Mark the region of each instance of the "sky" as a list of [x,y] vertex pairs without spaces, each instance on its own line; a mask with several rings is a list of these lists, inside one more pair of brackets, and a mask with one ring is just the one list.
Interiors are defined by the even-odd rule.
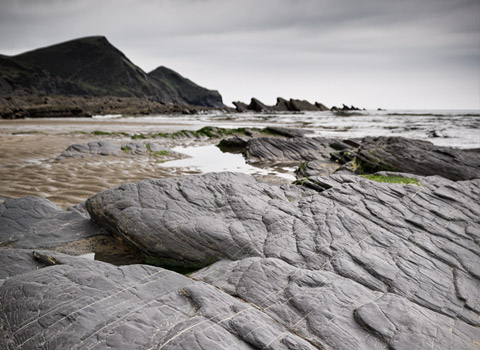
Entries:
[[304,99],[321,102],[329,106],[345,104],[366,108],[409,109],[480,109],[480,0],[198,0],[0,0],[0,54],[11,55],[84,36],[103,35],[146,73],[161,65],[171,68],[200,85],[220,91],[227,106],[238,100],[246,102],[255,97],[268,104],[275,104],[276,97]]

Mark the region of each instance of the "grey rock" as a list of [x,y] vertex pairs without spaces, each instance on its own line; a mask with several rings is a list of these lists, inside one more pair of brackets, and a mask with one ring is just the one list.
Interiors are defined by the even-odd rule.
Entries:
[[[4,349],[36,349],[41,347],[51,349],[252,349],[266,348],[278,350],[315,349],[310,343],[289,331],[274,319],[252,306],[225,293],[214,287],[167,270],[145,265],[134,265],[118,267],[105,263],[44,251],[36,252],[34,256],[37,261],[28,261],[24,251],[14,252],[7,253],[20,256],[26,261],[23,270],[16,269],[0,286],[0,346]],[[5,254],[5,250],[0,250],[0,262]]]
[[92,141],[86,144],[74,144],[69,146],[57,159],[70,158],[79,158],[92,155],[99,155],[103,156],[112,155],[117,155],[121,150],[120,146],[106,141]]
[[[270,203],[278,201],[282,203],[303,195],[301,189],[294,187],[288,189],[257,183],[255,179],[247,175],[235,173],[211,173],[200,176],[142,181],[134,184],[126,184],[101,192],[87,200],[86,206],[93,220],[111,232],[119,235],[139,249],[159,258],[168,259],[184,265],[203,266],[221,258],[235,259],[252,256],[263,256],[263,243],[267,237],[268,231],[262,218],[266,210],[270,211]],[[276,212],[282,217],[282,212],[278,209],[270,213],[274,216]],[[272,249],[278,243],[272,241]]]
[[355,312],[358,321],[387,343],[391,349],[407,350],[414,349],[464,349],[475,348],[480,334],[478,327],[474,327],[460,320],[453,319],[419,306],[399,296],[388,293],[378,299],[359,307]]
[[268,106],[267,106],[257,99],[256,98],[252,98],[249,105],[248,104],[247,109],[252,111],[259,112],[265,112],[272,111],[272,108]]
[[329,160],[330,154],[334,149],[330,147],[330,140],[325,138],[315,137],[316,138],[296,137],[288,139],[280,138],[271,138],[263,137],[252,139],[248,142],[244,155],[248,163],[283,163],[302,162],[320,159],[325,160]]
[[236,110],[236,112],[240,113],[244,113],[248,111],[248,105],[244,103],[239,101],[236,101],[231,103],[235,106]]
[[304,111],[319,111],[318,107],[305,100],[291,99],[289,104],[292,111],[299,111],[297,112]]
[[193,274],[193,278],[204,281],[253,304],[260,310],[278,320],[288,329],[300,335],[313,344],[323,349],[426,349],[435,344],[435,349],[467,349],[478,338],[479,332],[477,328],[463,321],[443,315],[420,306],[399,295],[375,291],[337,274],[321,270],[313,271],[294,267],[277,259],[250,258],[237,261],[222,261]]
[[241,102],[233,102],[236,108],[236,112],[242,113],[250,111],[257,112],[291,112],[314,111],[326,111],[330,110],[323,104],[317,102],[313,104],[305,100],[293,99],[287,100],[283,98],[278,97],[274,106],[270,106],[266,105],[257,99],[253,97],[249,105]]
[[467,180],[476,178],[480,178],[480,152],[468,151],[446,147],[436,146],[427,141],[414,140],[398,137],[382,137],[374,138],[368,137],[363,139],[363,142],[356,155],[356,161],[363,171],[371,173],[384,170],[396,171],[416,174],[425,176],[434,175],[439,175],[452,180]]
[[344,104],[343,103],[341,108],[334,106],[330,109],[333,111],[343,111],[341,112],[350,111],[360,111],[361,109],[352,105],[350,107]]
[[250,138],[237,135],[234,136],[229,138],[222,139],[217,146],[223,151],[221,152],[238,153],[242,153],[245,149],[247,145],[249,139]]
[[290,102],[282,98],[278,97],[276,103],[276,104],[274,107],[275,111],[282,112],[288,112],[292,111],[290,104]]
[[[388,347],[392,338],[415,336],[414,323],[407,321],[400,330],[396,328],[399,321],[391,320],[391,325],[367,314],[376,312],[374,307],[355,313],[360,306],[373,302],[386,293],[401,298],[408,317],[424,311],[424,315],[435,315],[440,322],[456,322],[459,328],[451,343],[439,344],[438,348],[455,349],[454,344],[472,343],[471,335],[477,334],[480,323],[479,291],[480,287],[480,180],[456,182],[440,177],[418,177],[422,186],[378,183],[354,175],[334,175],[309,179],[323,184],[320,192],[289,186],[276,187],[258,183],[248,175],[221,173],[175,179],[145,181],[108,190],[88,199],[86,206],[93,219],[112,232],[126,238],[137,247],[153,255],[177,261],[207,265],[216,260],[227,259],[234,262],[218,262],[208,269],[209,273],[199,272],[195,276],[255,305],[293,331],[320,347],[338,349]],[[304,283],[308,289],[293,289],[284,296],[286,286],[290,281],[292,288]],[[268,272],[262,264],[263,259],[274,265],[275,272]],[[435,341],[435,334],[428,333],[419,344]],[[240,288],[236,279],[241,277],[249,282]],[[272,305],[260,302],[270,294]],[[260,262],[260,267],[253,269],[251,260]],[[330,280],[335,280],[335,287],[324,287]],[[295,283],[297,274],[307,279]],[[351,306],[347,311],[338,298]]]
[[323,104],[318,102],[315,102],[315,106],[321,111],[329,111],[330,109]]
[[86,144],[75,144],[71,145],[59,156],[55,159],[58,160],[69,158],[81,158],[93,156],[111,156],[128,155],[159,156],[173,158],[180,158],[186,156],[156,143],[146,142],[131,142],[120,145],[105,141],[92,141]]
[[90,216],[85,206],[85,201],[83,201],[83,202],[69,207],[68,206],[67,211],[76,211],[84,216],[85,218],[89,219],[90,217]]
[[0,246],[4,246],[20,248],[52,248],[71,242],[75,242],[95,236],[100,235],[105,235],[106,233],[103,229],[95,224],[79,211],[75,210],[65,211],[59,208],[47,199],[33,196],[29,196],[21,198],[5,200],[0,206]]
[[321,176],[341,172],[341,168],[338,163],[332,161],[324,158],[324,159],[308,161],[304,163],[296,170],[296,174],[297,178],[307,178],[315,176]]
[[46,266],[37,260],[35,260],[33,255],[32,250],[24,249],[0,249],[0,287],[6,279],[11,277],[32,271]]
[[310,130],[294,128],[278,127],[270,126],[265,128],[265,131],[272,133],[276,135],[283,136],[290,138],[297,137],[303,137],[308,134],[312,134],[313,132],[314,131]]
[[381,340],[369,335],[355,319],[354,314],[357,305],[361,305],[374,301],[384,293],[373,291],[349,279],[327,271],[314,271],[295,267],[277,259],[248,258],[238,261],[221,261],[192,275],[193,278],[201,280],[213,285],[256,306],[260,310],[278,321],[291,331],[301,336],[320,349],[386,349],[385,345]]

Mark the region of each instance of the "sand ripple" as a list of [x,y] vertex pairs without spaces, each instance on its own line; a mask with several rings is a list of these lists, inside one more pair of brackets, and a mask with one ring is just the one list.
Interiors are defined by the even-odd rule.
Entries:
[[189,173],[187,169],[162,167],[160,162],[153,157],[143,156],[125,156],[119,157],[111,156],[105,157],[101,156],[57,161],[54,159],[72,143],[82,143],[100,139],[87,135],[78,135],[74,138],[70,135],[36,135],[16,135],[0,137],[0,197],[20,197],[30,195],[45,197],[61,207],[65,208],[83,201],[94,194],[110,187],[124,183],[138,181],[144,179],[172,177]]

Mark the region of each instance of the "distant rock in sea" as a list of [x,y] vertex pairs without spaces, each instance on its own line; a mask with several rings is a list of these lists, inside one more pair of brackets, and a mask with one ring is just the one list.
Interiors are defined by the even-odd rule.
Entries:
[[316,101],[314,105],[305,100],[293,99],[287,100],[278,96],[275,106],[269,106],[263,103],[259,100],[255,98],[252,98],[250,104],[246,104],[238,101],[232,102],[236,108],[236,112],[240,113],[244,113],[249,111],[256,112],[292,112],[315,111],[327,111],[330,109],[323,104]]

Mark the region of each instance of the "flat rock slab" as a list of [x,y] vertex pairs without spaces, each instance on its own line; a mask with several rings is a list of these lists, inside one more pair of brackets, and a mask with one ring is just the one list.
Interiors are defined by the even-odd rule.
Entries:
[[361,171],[368,173],[374,173],[378,171],[393,171],[409,173],[426,176],[437,175],[453,180],[466,180],[480,178],[480,151],[476,150],[463,150],[446,147],[436,146],[427,141],[415,140],[398,137],[380,137],[376,138],[368,137],[363,139],[362,143],[356,154],[355,160]]
[[33,196],[21,197],[23,198],[9,199],[0,204],[0,246],[5,246],[19,248],[51,248],[101,235],[108,234],[101,227],[95,224],[86,216],[79,211],[73,209],[69,211],[65,211],[58,207],[48,200],[43,198]]
[[[306,190],[302,192],[295,186],[276,187],[258,183],[250,176],[231,173],[219,173],[173,179],[147,181],[125,185],[105,191],[87,200],[86,206],[93,219],[112,232],[119,235],[149,254],[179,263],[205,265],[221,259],[240,260],[253,257],[278,259],[296,268],[327,271],[352,280],[374,292],[399,294],[410,302],[452,319],[456,319],[476,327],[480,326],[480,247],[480,180],[455,182],[439,177],[416,177],[422,181],[422,186],[378,183],[353,175],[333,175],[321,178],[327,190],[319,193]],[[261,289],[264,282],[259,278],[256,282]]]
[[114,156],[135,155],[152,156],[170,159],[174,159],[186,157],[185,155],[174,151],[156,143],[142,142],[132,142],[119,145],[106,141],[92,141],[85,144],[75,144],[71,145],[61,154],[55,159],[59,160],[67,158],[81,158],[95,156]]
[[[0,262],[6,255],[18,258],[11,264],[18,265],[20,260],[24,259],[23,270],[10,268],[10,275],[0,286],[0,349],[36,349],[40,348],[57,349],[213,349],[259,349],[263,348],[279,350],[316,349],[313,345],[291,332],[271,317],[251,305],[231,296],[208,284],[196,281],[171,271],[145,265],[134,265],[118,267],[105,263],[44,251],[35,252],[36,262],[31,251],[30,260],[25,250],[0,250]],[[0,276],[5,266],[0,267]]]

